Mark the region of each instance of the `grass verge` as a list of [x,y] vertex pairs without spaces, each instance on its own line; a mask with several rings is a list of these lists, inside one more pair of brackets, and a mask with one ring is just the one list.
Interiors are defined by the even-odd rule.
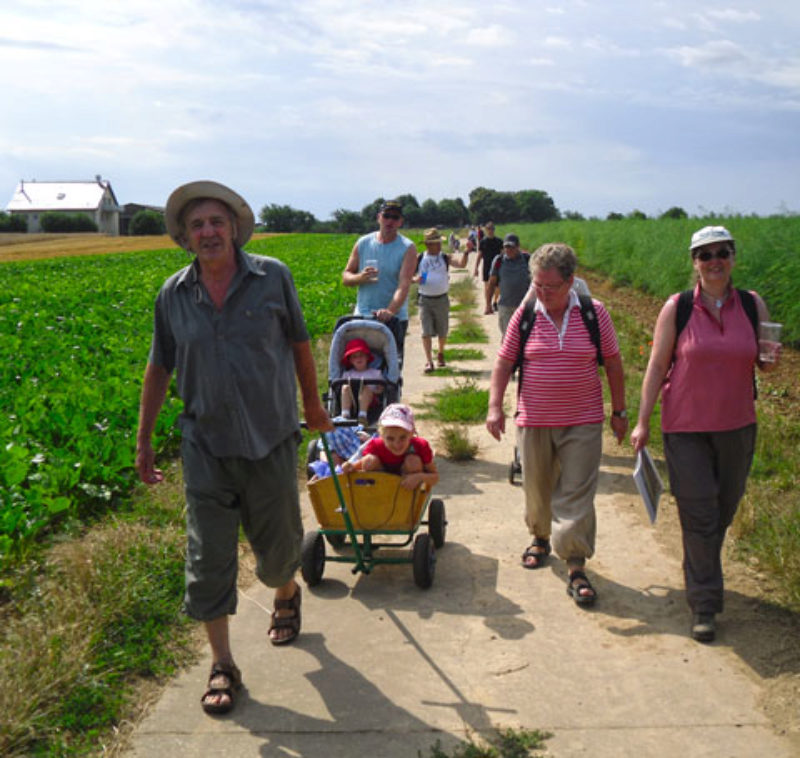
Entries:
[[42,552],[37,559],[20,565],[6,578],[9,595],[1,609],[0,664],[4,673],[4,685],[0,690],[0,755],[74,755],[99,752],[99,746],[119,741],[122,725],[135,721],[142,708],[141,697],[147,683],[161,682],[194,657],[194,625],[179,612],[183,589],[184,532],[178,469],[174,466],[166,489],[149,491],[135,500],[128,512],[89,529],[81,539],[66,540]]

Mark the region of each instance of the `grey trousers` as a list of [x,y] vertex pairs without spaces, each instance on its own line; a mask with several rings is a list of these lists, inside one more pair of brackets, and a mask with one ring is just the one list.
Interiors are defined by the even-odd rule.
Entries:
[[671,490],[676,499],[681,524],[684,555],[683,564],[687,602],[694,613],[720,613],[723,609],[723,579],[721,561],[721,552],[726,532],[732,521],[745,488],[753,457],[756,437],[756,424],[735,430],[707,433],[664,433],[663,438]]
[[184,439],[181,448],[185,482],[187,541],[184,610],[193,619],[208,621],[235,613],[237,602],[238,547],[240,524],[254,551],[257,577],[267,586],[280,587],[293,577],[300,563],[302,529],[296,476],[297,440],[291,435],[262,459],[218,458],[210,455],[194,442]]
[[568,562],[581,565],[594,554],[596,531],[596,519],[594,503],[602,450],[602,423],[561,427],[517,427],[517,439],[522,465],[525,502],[525,520],[531,535],[549,539],[552,531],[552,545],[557,555]]

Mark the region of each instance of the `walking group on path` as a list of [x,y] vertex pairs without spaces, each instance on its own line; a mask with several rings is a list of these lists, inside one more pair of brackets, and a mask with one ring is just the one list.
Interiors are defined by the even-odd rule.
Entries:
[[[311,431],[330,432],[334,427],[320,398],[308,333],[290,271],[281,261],[243,251],[255,225],[251,208],[235,191],[212,181],[197,181],[176,188],[166,203],[166,222],[171,238],[196,257],[163,284],[155,303],[153,336],[142,390],[136,461],[141,481],[152,485],[163,480],[150,442],[173,372],[184,407],[180,422],[187,525],[185,613],[204,624],[211,653],[211,671],[200,704],[211,715],[232,710],[243,681],[230,645],[229,617],[237,611],[237,545],[241,526],[254,552],[258,580],[275,591],[267,640],[278,647],[295,641],[301,630],[301,587],[294,577],[300,562],[302,527],[296,476],[299,433],[296,393],[299,384],[304,420]],[[516,443],[522,460],[524,513],[530,541],[520,563],[527,570],[542,569],[553,552],[567,565],[566,592],[580,608],[596,604],[599,594],[586,572],[586,562],[594,555],[597,524],[595,502],[606,413],[598,368],[602,368],[610,391],[609,427],[620,444],[628,433],[628,418],[623,367],[612,319],[600,301],[585,302],[575,290],[577,257],[569,245],[548,242],[526,258],[514,233],[499,241],[490,223],[480,246],[486,314],[493,313],[494,290],[500,287],[499,318],[504,336],[492,368],[486,428],[498,441],[507,430],[503,401],[514,367],[519,366],[515,420]],[[632,442],[638,452],[648,443],[651,412],[661,394],[665,455],[682,528],[686,598],[693,615],[689,633],[700,642],[713,641],[723,604],[721,554],[724,538],[744,489],[753,454],[756,424],[752,374],[775,368],[780,350],[768,356],[759,352],[758,323],[770,319],[761,297],[731,285],[736,256],[734,237],[723,227],[704,227],[691,236],[689,261],[698,281],[688,296],[689,317],[678,327],[679,293],[668,298],[658,318]],[[387,200],[377,214],[378,230],[357,240],[342,271],[342,285],[357,288],[356,314],[398,324],[396,345],[403,356],[408,325],[408,293],[413,280],[420,285],[423,347],[427,371],[433,366],[432,339],[439,338],[438,364],[443,366],[448,310],[435,301],[446,302],[448,265],[467,266],[468,254],[441,261],[441,236],[433,229],[425,233],[425,255],[402,233],[402,206]],[[404,456],[414,431],[413,417],[394,407],[382,427],[386,450],[375,448],[369,466],[386,467],[389,454]],[[420,445],[412,473],[421,481],[436,482],[436,469]],[[512,284],[520,294],[519,280],[527,283],[519,304],[510,304]]]

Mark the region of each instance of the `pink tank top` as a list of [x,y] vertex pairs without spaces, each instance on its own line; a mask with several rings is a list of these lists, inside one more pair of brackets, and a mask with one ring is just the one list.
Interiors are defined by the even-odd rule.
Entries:
[[[754,331],[735,288],[721,310],[721,323],[703,305],[699,285],[695,289],[693,309],[690,318],[677,340],[674,363],[667,375],[662,390],[662,431],[667,432],[705,432],[734,430],[755,423],[756,417],[753,393],[753,374],[758,348]],[[671,298],[677,300],[677,294]]]

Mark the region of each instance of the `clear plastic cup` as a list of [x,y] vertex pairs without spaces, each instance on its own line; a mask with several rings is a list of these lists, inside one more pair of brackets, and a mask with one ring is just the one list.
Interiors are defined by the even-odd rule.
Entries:
[[782,324],[774,322],[765,322],[763,321],[759,323],[759,358],[762,362],[769,363],[775,362],[781,345],[781,336]]
[[372,279],[377,280],[378,276],[379,267],[377,259],[367,259],[365,262],[365,269],[370,267],[375,269],[375,273],[373,274]]

